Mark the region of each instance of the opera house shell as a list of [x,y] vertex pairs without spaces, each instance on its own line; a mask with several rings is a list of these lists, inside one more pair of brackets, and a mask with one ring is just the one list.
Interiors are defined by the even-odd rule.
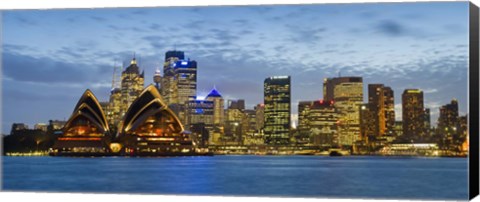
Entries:
[[140,156],[173,156],[198,155],[195,150],[195,146],[191,138],[189,133],[185,131],[183,126],[173,111],[169,109],[162,99],[160,94],[155,86],[149,84],[143,91],[131,104],[124,117],[118,139],[123,143],[125,155]]
[[50,155],[68,155],[73,156],[80,155],[78,156],[93,155],[105,155],[110,153],[109,146],[111,138],[107,121],[104,113],[97,99],[91,91],[87,89],[82,96],[75,107],[73,112],[63,129],[63,135],[57,138],[57,139],[50,151]]
[[173,111],[169,109],[162,99],[160,94],[155,86],[149,85],[142,92],[131,104],[120,123],[120,129],[116,135],[110,134],[108,123],[104,113],[97,99],[90,90],[86,90],[78,102],[71,116],[64,127],[62,136],[58,138],[50,152],[51,155],[78,156],[101,156],[116,155],[139,156],[180,156],[203,155],[211,155],[197,149],[188,131],[185,131],[183,126]]

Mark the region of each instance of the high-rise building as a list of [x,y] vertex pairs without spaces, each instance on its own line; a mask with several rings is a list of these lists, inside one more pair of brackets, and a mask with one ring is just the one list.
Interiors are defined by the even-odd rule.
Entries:
[[228,104],[227,109],[225,112],[226,116],[225,117],[225,132],[226,138],[230,140],[238,143],[242,143],[243,141],[244,130],[245,128],[243,124],[245,119],[246,114],[244,113],[245,107],[244,100],[228,100],[227,102]]
[[338,146],[338,135],[337,131],[338,119],[338,113],[334,105],[334,101],[324,100],[315,101],[309,106],[309,110],[306,116],[307,120],[308,120],[307,127],[309,131],[310,141],[312,143],[315,145],[322,146],[333,147]]
[[225,122],[224,115],[225,115],[224,108],[224,100],[221,95],[217,90],[215,87],[214,87],[207,96],[206,99],[206,100],[213,101],[214,103],[214,107],[213,124],[217,126],[222,127],[224,126],[224,120]]
[[439,110],[440,114],[438,120],[437,134],[439,135],[443,146],[452,146],[452,143],[456,142],[454,140],[459,131],[458,126],[459,121],[458,102],[457,100],[453,99],[451,103],[441,106]]
[[265,107],[264,104],[257,104],[254,108],[256,112],[256,129],[260,131],[261,130],[263,130],[264,126],[264,111]]
[[363,143],[367,144],[376,137],[376,132],[378,128],[376,124],[376,118],[378,117],[376,113],[375,112],[375,108],[374,104],[370,103],[365,103],[360,106],[360,123],[361,139]]
[[110,95],[107,107],[104,110],[106,117],[108,123],[113,131],[111,132],[116,132],[119,123],[122,118],[125,108],[122,107],[122,103],[121,96],[122,98],[121,89],[121,82],[122,82],[121,78],[122,66],[114,66],[112,80],[112,84],[110,92]]
[[424,102],[423,91],[416,89],[405,89],[402,95],[402,108],[403,130],[403,139],[406,141],[423,141],[425,137],[424,114]]
[[393,90],[389,87],[385,86],[382,84],[368,84],[368,94],[369,110],[376,115],[375,116],[373,122],[374,127],[374,131],[373,135],[377,137],[382,136],[386,134],[392,134],[395,120],[394,101],[394,95]]
[[120,91],[121,95],[120,100],[120,117],[123,117],[131,103],[140,95],[144,88],[144,74],[143,70],[140,74],[140,70],[137,64],[135,56],[131,61],[130,65],[122,72],[121,79],[121,87]]
[[441,106],[439,110],[440,110],[440,114],[438,120],[438,126],[439,128],[443,127],[443,128],[447,127],[451,127],[452,128],[456,126],[458,122],[458,115],[459,117],[458,108],[458,101],[454,99],[454,100],[451,101],[451,103]]
[[185,60],[183,51],[168,51],[165,55],[165,60],[163,72],[164,74],[161,80],[161,94],[167,104],[178,116],[181,122],[186,124],[187,118],[185,113],[188,109],[186,108],[187,102],[196,99],[197,79],[197,62],[189,59]]
[[300,101],[298,104],[298,124],[297,129],[298,133],[297,142],[304,142],[309,141],[310,132],[308,115],[309,115],[310,108],[313,104],[314,101]]
[[336,78],[326,78],[324,81],[324,100],[333,100],[335,103],[335,107],[340,115],[338,129],[339,133],[338,138],[338,143],[341,145],[351,146],[360,139],[360,106],[363,102],[363,81],[362,77],[338,77]]
[[273,76],[265,79],[264,84],[264,101],[265,107],[264,116],[265,120],[264,125],[265,143],[273,145],[282,145],[289,144],[290,140],[291,104],[291,89],[290,76]]
[[394,95],[394,91],[390,88],[392,87],[385,86],[383,89],[384,97],[385,117],[385,130],[386,128],[385,134],[393,134],[394,129],[395,125],[395,110]]
[[188,119],[187,122],[191,125],[201,123],[205,124],[206,129],[210,129],[213,127],[214,123],[214,101],[206,100],[191,100],[189,101],[188,102],[187,111],[187,115]]

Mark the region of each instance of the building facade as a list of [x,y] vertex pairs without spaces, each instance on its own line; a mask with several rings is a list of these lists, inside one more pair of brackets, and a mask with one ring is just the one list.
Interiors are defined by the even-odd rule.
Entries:
[[161,80],[161,94],[168,106],[175,112],[182,123],[188,124],[188,119],[186,113],[189,109],[187,107],[187,102],[196,99],[197,81],[197,62],[189,59],[185,59],[183,51],[167,51],[165,55],[164,74]]
[[121,87],[120,91],[121,95],[120,100],[120,117],[123,117],[129,107],[133,102],[140,94],[144,88],[144,74],[143,70],[140,74],[140,69],[137,65],[137,61],[136,61],[135,56],[131,61],[129,66],[122,72],[121,79]]
[[307,124],[308,132],[309,130],[310,141],[313,145],[325,147],[336,147],[339,145],[337,128],[338,124],[338,113],[334,105],[334,101],[324,100],[315,101],[309,106],[309,110],[306,119],[308,120]]
[[225,119],[224,100],[223,98],[216,88],[214,87],[207,96],[206,99],[207,100],[211,101],[214,103],[214,107],[213,114],[214,112],[213,119],[213,124],[219,127],[223,127],[224,125]]
[[291,107],[291,89],[290,76],[277,76],[273,77],[265,78],[264,85],[264,101],[265,107],[264,116],[265,120],[264,122],[265,128],[264,126],[265,143],[272,145],[284,145],[290,143]]
[[324,81],[324,100],[333,100],[335,103],[335,107],[338,111],[340,115],[338,128],[339,134],[338,141],[339,145],[352,146],[356,142],[360,140],[360,106],[363,102],[363,81],[362,77],[339,77],[335,78],[326,78]]
[[402,108],[403,130],[403,137],[404,141],[421,141],[425,138],[424,113],[424,102],[423,91],[416,89],[405,89],[402,95]]

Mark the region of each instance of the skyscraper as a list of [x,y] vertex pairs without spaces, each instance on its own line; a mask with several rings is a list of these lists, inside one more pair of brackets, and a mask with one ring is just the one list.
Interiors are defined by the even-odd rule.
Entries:
[[309,137],[309,133],[310,131],[308,123],[308,116],[310,109],[313,104],[314,101],[300,101],[298,104],[298,124],[297,129],[299,133],[299,138],[302,139],[306,139],[306,137]]
[[423,141],[425,132],[424,119],[424,102],[423,91],[416,89],[405,89],[402,95],[402,108],[403,130],[403,136],[405,141]]
[[161,89],[161,93],[165,101],[169,106],[178,116],[181,122],[186,124],[187,118],[185,113],[187,104],[187,102],[196,99],[197,79],[197,62],[189,59],[185,60],[184,57],[184,53],[181,51],[168,51],[165,56],[164,71],[164,75],[161,81],[162,85]]
[[360,106],[360,122],[361,140],[366,144],[367,144],[376,137],[376,129],[378,128],[376,124],[376,118],[378,117],[376,113],[375,112],[375,108],[373,104],[371,103],[365,103]]
[[188,108],[187,114],[189,126],[193,125],[194,124],[203,123],[207,129],[211,129],[213,127],[214,121],[214,101],[206,100],[190,100],[192,101],[188,101],[188,103],[187,110]]
[[363,81],[362,77],[338,77],[336,78],[326,78],[324,81],[324,100],[333,100],[335,103],[335,107],[338,111],[340,115],[338,128],[339,132],[338,143],[342,145],[350,146],[360,139],[360,106],[363,102]]
[[324,100],[320,100],[318,101],[314,101],[309,107],[308,114],[306,115],[307,121],[308,119],[307,127],[309,131],[309,135],[311,138],[310,142],[314,144],[314,145],[332,147],[338,146],[338,137],[337,128],[338,114],[336,109],[334,105],[334,101]]
[[120,116],[123,117],[131,103],[140,95],[144,88],[144,72],[140,73],[139,67],[137,66],[137,62],[135,56],[131,61],[130,65],[122,72],[121,79],[121,90],[120,88],[121,93],[120,102],[121,102],[120,109]]
[[244,127],[244,121],[246,117],[246,114],[244,113],[245,107],[245,101],[240,99],[241,100],[228,100],[227,102],[228,104],[227,109],[225,112],[226,115],[225,120],[226,118],[225,125],[225,132],[226,138],[236,142],[238,143],[242,143],[243,137],[245,131],[243,131]]
[[263,130],[264,126],[264,111],[265,107],[264,104],[257,104],[254,109],[255,109],[256,113],[256,129],[260,131],[261,130]]
[[393,133],[393,129],[395,120],[394,101],[394,95],[393,90],[389,87],[385,86],[382,84],[368,84],[368,96],[369,108],[375,116],[373,122],[374,127],[374,131],[373,135],[377,137]]
[[223,127],[224,123],[224,100],[221,95],[217,90],[215,87],[214,87],[207,96],[206,99],[207,100],[212,101],[214,102],[213,119],[213,124],[220,127]]
[[122,83],[121,77],[122,67],[120,66],[115,66],[114,64],[114,67],[112,79],[112,85],[110,93],[110,95],[107,107],[105,111],[105,113],[108,124],[112,126],[113,133],[114,132],[115,132],[120,121],[123,115],[125,108],[122,107],[121,92],[121,81]]
[[161,83],[162,89],[161,94],[165,102],[169,105],[176,102],[173,99],[174,95],[175,97],[176,90],[176,86],[174,85],[175,81],[175,66],[178,60],[184,60],[184,53],[185,52],[173,50],[175,51],[167,51],[165,55],[165,60],[163,68],[163,77],[161,81]]
[[450,144],[454,143],[454,140],[457,135],[459,130],[458,125],[459,121],[458,102],[455,98],[450,103],[442,106],[439,108],[440,114],[438,120],[437,134],[439,135],[443,146],[453,146]]
[[265,79],[264,84],[264,98],[265,110],[264,114],[265,122],[264,121],[265,126],[264,130],[265,136],[265,144],[282,145],[289,144],[290,131],[291,103],[291,91],[290,76],[273,76]]

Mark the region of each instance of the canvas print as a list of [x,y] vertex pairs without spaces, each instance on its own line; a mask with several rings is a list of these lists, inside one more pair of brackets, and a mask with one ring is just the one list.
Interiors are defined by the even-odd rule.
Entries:
[[324,4],[126,8],[19,10],[2,10],[3,37],[2,46],[2,189],[10,191],[108,193],[231,196],[463,200],[468,199],[468,167],[469,143],[468,119],[469,25],[469,2],[424,2],[409,3]]

